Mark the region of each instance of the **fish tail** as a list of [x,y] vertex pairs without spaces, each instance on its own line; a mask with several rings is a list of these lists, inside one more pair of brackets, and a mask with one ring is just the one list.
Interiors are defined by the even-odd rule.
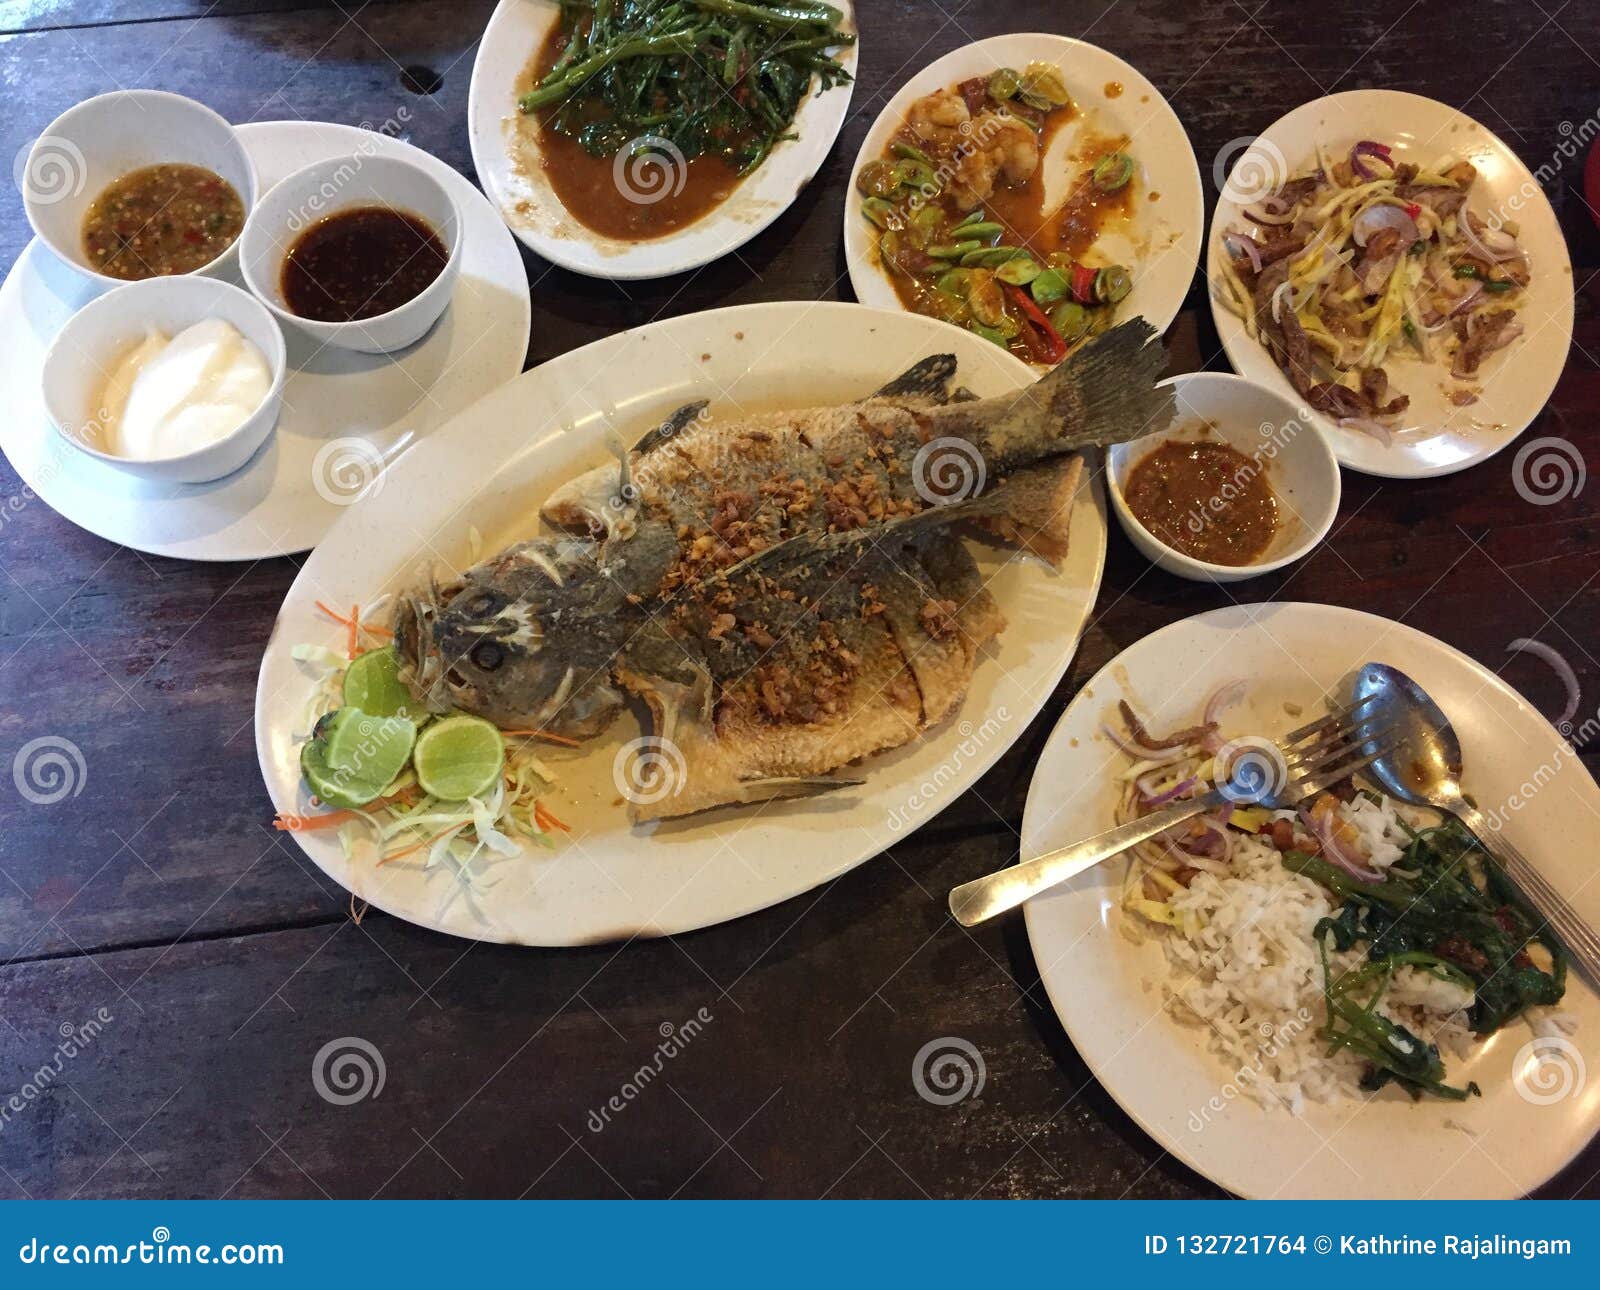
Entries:
[[1004,456],[1028,457],[1026,444],[1045,456],[1086,446],[1120,443],[1167,428],[1176,410],[1172,388],[1156,385],[1167,363],[1155,329],[1142,318],[1133,318],[1090,340],[1015,400],[1009,416],[989,434]]

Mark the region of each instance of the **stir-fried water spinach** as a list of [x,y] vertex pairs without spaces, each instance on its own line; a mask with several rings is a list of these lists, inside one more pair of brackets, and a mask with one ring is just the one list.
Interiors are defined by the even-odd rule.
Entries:
[[717,154],[742,175],[759,165],[779,141],[795,137],[790,127],[815,77],[821,92],[850,79],[831,51],[852,44],[855,36],[841,29],[843,14],[832,6],[807,0],[560,0],[566,45],[554,65],[518,103],[525,114],[551,107],[548,127],[576,138],[591,155],[610,156],[626,148],[672,146],[686,159]]
[[[1283,865],[1320,883],[1344,902],[1335,916],[1322,919],[1314,929],[1322,957],[1327,1012],[1325,1034],[1332,1050],[1349,1049],[1370,1063],[1362,1087],[1375,1091],[1393,1080],[1416,1096],[1427,1094],[1459,1100],[1478,1093],[1475,1083],[1462,1088],[1446,1084],[1438,1047],[1380,1014],[1377,1008],[1396,970],[1409,966],[1476,992],[1468,1016],[1473,1032],[1485,1037],[1532,1007],[1556,1004],[1564,996],[1568,953],[1483,847],[1454,819],[1413,834],[1404,856],[1382,883],[1363,882],[1321,858],[1298,851],[1284,852]],[[1341,973],[1330,964],[1329,950],[1346,951],[1360,943],[1367,945],[1367,961]]]

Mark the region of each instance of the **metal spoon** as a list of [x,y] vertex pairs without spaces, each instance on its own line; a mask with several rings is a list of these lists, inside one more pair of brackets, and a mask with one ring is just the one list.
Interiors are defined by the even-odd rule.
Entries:
[[1569,949],[1590,983],[1600,988],[1600,937],[1483,812],[1465,798],[1461,788],[1462,758],[1459,740],[1443,710],[1408,676],[1387,664],[1367,663],[1355,674],[1353,699],[1357,702],[1370,701],[1372,714],[1386,713],[1401,736],[1397,745],[1400,751],[1375,757],[1366,771],[1389,795],[1413,805],[1429,807],[1454,815],[1495,857]]

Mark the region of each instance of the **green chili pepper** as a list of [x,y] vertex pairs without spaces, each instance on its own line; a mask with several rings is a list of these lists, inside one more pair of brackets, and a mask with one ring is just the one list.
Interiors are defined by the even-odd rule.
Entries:
[[1063,340],[1070,343],[1082,337],[1088,330],[1091,319],[1089,312],[1081,305],[1069,299],[1061,302],[1051,314],[1051,324]]
[[1051,305],[1064,298],[1070,293],[1070,282],[1066,274],[1056,267],[1049,267],[1042,270],[1033,280],[1030,286],[1031,293],[1036,302],[1042,305]]
[[868,197],[862,201],[862,214],[872,223],[881,229],[897,228],[901,225],[902,219],[899,207],[882,198]]
[[1094,292],[1097,299],[1104,303],[1117,303],[1126,297],[1131,289],[1131,278],[1127,270],[1120,266],[1108,266],[1099,270],[1096,276]]
[[1487,292],[1498,294],[1511,290],[1515,284],[1508,281],[1499,281],[1483,280],[1483,290]]
[[1021,79],[1013,69],[1001,68],[992,74],[987,81],[987,92],[992,99],[1002,103],[1015,99],[1021,88]]
[[1109,154],[1098,161],[1092,170],[1092,181],[1102,192],[1111,193],[1119,190],[1127,184],[1132,176],[1134,167],[1132,159],[1125,153],[1120,151]]
[[1020,255],[1008,260],[997,268],[996,275],[1003,282],[1017,286],[1026,286],[1039,276],[1042,267],[1030,256]]

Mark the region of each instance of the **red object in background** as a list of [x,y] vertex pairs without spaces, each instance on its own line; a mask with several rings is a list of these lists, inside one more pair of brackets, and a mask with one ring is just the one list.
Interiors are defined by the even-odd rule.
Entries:
[[1591,216],[1600,228],[1600,137],[1597,137],[1591,147],[1586,163],[1584,181],[1584,196]]

